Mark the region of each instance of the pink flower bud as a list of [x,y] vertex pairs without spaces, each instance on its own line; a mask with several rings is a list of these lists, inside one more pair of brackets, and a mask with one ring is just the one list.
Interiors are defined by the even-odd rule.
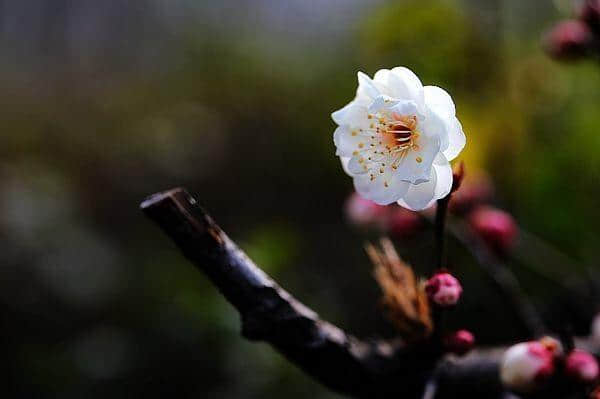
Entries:
[[555,58],[565,60],[579,58],[585,55],[588,50],[593,37],[589,28],[584,22],[577,20],[565,20],[556,25],[546,36],[545,41],[546,49],[549,54]]
[[472,349],[475,343],[475,338],[473,334],[467,330],[463,329],[451,333],[447,335],[444,339],[444,345],[447,351],[459,355],[463,355]]
[[501,380],[504,385],[512,390],[519,392],[532,392],[546,381],[554,372],[554,357],[553,352],[544,345],[536,341],[531,341],[513,345],[504,353],[500,367],[500,374]]
[[565,373],[570,377],[582,383],[589,383],[593,382],[598,378],[600,370],[599,369],[598,363],[594,356],[585,351],[576,349],[569,354],[565,360]]
[[518,230],[515,222],[511,215],[501,210],[490,207],[479,207],[470,214],[469,222],[473,230],[495,251],[499,254],[504,255],[514,246]]
[[345,211],[347,219],[353,224],[362,228],[367,228],[380,227],[385,221],[388,209],[362,197],[356,193],[353,193],[347,200],[345,206]]
[[462,291],[462,287],[459,281],[449,273],[445,272],[438,272],[429,279],[426,283],[425,289],[431,301],[436,304],[443,307],[451,306],[456,304],[460,298]]
[[416,232],[422,225],[421,217],[415,212],[409,210],[399,206],[391,208],[393,209],[389,215],[387,220],[385,229],[389,232],[389,234],[395,237],[401,237],[399,238],[410,236]]

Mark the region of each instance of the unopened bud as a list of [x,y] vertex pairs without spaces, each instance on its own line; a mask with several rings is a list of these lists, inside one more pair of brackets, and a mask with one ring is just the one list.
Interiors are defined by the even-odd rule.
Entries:
[[436,304],[443,307],[454,306],[458,301],[462,293],[462,287],[459,281],[449,273],[445,272],[439,272],[432,276],[426,283],[425,289],[431,301]]
[[600,370],[599,369],[598,363],[594,356],[582,350],[575,349],[569,354],[565,360],[565,373],[573,379],[582,383],[590,383],[596,381],[599,375]]
[[593,37],[589,27],[584,22],[577,20],[566,20],[559,23],[547,33],[545,40],[546,50],[553,57],[559,59],[566,60],[579,58],[585,55],[588,51]]
[[501,210],[490,207],[479,207],[473,211],[469,217],[469,222],[472,228],[488,245],[492,249],[500,255],[505,255],[514,245],[517,237],[518,229],[514,220],[510,214]]
[[475,343],[475,337],[470,331],[463,329],[456,331],[451,333],[444,337],[444,345],[447,351],[459,355],[463,355],[472,349]]
[[534,391],[542,385],[554,372],[554,354],[538,341],[531,341],[513,345],[504,353],[500,367],[500,374],[501,380],[504,385],[512,390],[525,393]]
[[387,213],[387,207],[379,205],[369,200],[365,199],[356,193],[353,193],[347,200],[345,206],[345,213],[349,222],[361,228],[367,228],[380,227],[385,221]]

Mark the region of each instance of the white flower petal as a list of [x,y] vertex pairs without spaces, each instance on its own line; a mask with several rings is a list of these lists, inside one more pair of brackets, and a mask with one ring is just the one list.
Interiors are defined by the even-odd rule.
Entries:
[[437,155],[431,171],[431,176],[429,181],[415,185],[411,185],[408,191],[404,197],[398,201],[398,204],[411,210],[418,211],[425,209],[433,205],[439,199],[443,198],[449,194],[452,184],[453,179],[452,170],[449,163],[442,155]]
[[390,110],[390,109],[398,104],[398,101],[391,98],[391,97],[384,95],[378,95],[374,100],[368,109],[368,112],[373,113],[381,112],[386,110]]
[[349,160],[350,162],[351,157],[347,157],[341,156],[340,159],[341,164],[344,171],[347,175],[353,176],[353,174],[349,171],[348,166]]
[[354,151],[358,149],[360,143],[364,143],[365,137],[357,134],[356,130],[352,130],[347,126],[339,126],[335,131],[333,136],[335,145],[337,149],[336,154],[338,156],[352,156]]
[[430,135],[438,135],[440,138],[440,150],[449,161],[454,159],[461,152],[465,145],[466,139],[462,129],[462,127],[455,116],[444,116],[434,109],[430,108],[429,107],[427,117],[424,122],[422,129]]
[[375,74],[373,78],[373,82],[374,84],[381,94],[391,96],[391,92],[388,86],[388,78],[391,70],[385,69],[379,69]]
[[407,68],[403,67],[397,67],[392,69],[390,74],[388,76],[388,87],[391,92],[390,95],[395,98],[411,100],[415,101],[419,107],[424,107],[424,98],[423,85],[417,76]]
[[424,86],[424,95],[425,103],[429,108],[433,109],[441,115],[448,116],[454,116],[456,112],[454,103],[449,94],[443,89],[439,87],[435,86]]
[[368,113],[368,109],[364,106],[356,103],[357,102],[352,102],[347,105],[341,109],[332,113],[332,119],[340,126],[347,126],[353,128],[366,128],[368,125],[368,121],[367,117]]
[[343,125],[347,114],[350,109],[355,105],[353,101],[347,104],[347,105],[340,109],[332,113],[331,116],[334,122],[339,125]]
[[434,198],[437,200],[445,197],[449,194],[452,187],[453,179],[453,172],[450,164],[447,160],[442,154],[438,154],[434,161],[433,165],[437,178],[437,182],[435,187]]
[[408,191],[404,197],[398,201],[398,204],[413,211],[419,211],[430,207],[435,201],[435,186],[437,182],[437,177],[434,167],[431,170],[431,177],[429,181],[415,185],[411,185]]
[[362,72],[358,72],[357,77],[358,75],[358,79],[359,85],[357,91],[357,99],[361,99],[366,98],[372,101],[381,94],[370,77]]
[[462,128],[462,126],[456,117],[452,117],[451,121],[449,122],[448,139],[448,145],[443,151],[444,156],[450,161],[457,157],[464,147],[466,143],[466,138]]
[[440,140],[438,136],[429,137],[423,134],[418,140],[418,149],[409,150],[399,161],[396,161],[397,168],[395,172],[400,179],[415,184],[421,183],[430,179],[432,164],[436,156],[439,152],[440,146]]
[[372,180],[369,174],[366,174],[354,176],[354,185],[356,190],[361,196],[374,202],[380,205],[387,205],[397,201],[400,198],[404,196],[409,188],[409,183],[397,179],[389,173],[381,174]]
[[[445,133],[441,134],[441,150],[446,158],[450,161],[457,157],[464,147],[466,142],[466,138],[461,125],[455,115],[455,106],[449,94],[444,90],[435,86],[427,86],[424,88],[425,100],[427,106],[431,112],[429,114],[431,123],[435,124],[443,123],[444,127]],[[435,129],[441,129],[440,125]]]
[[[364,159],[360,156],[354,156],[352,157],[351,157],[347,165],[347,169],[350,173],[351,175],[364,174],[368,171],[365,169],[364,164]],[[362,163],[361,159],[363,159]]]

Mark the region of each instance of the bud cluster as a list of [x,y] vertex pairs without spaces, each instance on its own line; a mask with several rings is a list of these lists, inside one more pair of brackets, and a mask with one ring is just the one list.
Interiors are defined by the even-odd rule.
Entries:
[[564,20],[555,25],[546,35],[544,40],[547,52],[554,58],[562,60],[572,60],[582,58],[588,55],[596,54],[600,54],[600,0],[585,0],[577,11],[575,18]]
[[574,349],[565,355],[562,345],[555,338],[545,337],[539,340],[519,343],[506,350],[503,356],[500,367],[500,375],[502,383],[508,388],[519,393],[529,393],[537,390],[543,386],[546,382],[560,371],[564,372],[564,375],[574,383],[588,386],[597,382],[600,372],[597,360],[594,356],[580,349]]

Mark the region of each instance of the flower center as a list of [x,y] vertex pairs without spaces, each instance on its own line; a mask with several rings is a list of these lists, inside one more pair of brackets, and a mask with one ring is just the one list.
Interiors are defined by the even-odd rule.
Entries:
[[[401,115],[397,113],[390,114],[369,114],[369,119],[375,119],[376,122],[370,124],[371,132],[375,134],[370,138],[377,143],[370,146],[377,148],[374,152],[394,161],[390,165],[392,169],[397,169],[399,163],[411,149],[418,151],[419,147],[417,143],[419,136],[417,129],[417,117],[414,115]],[[416,157],[416,161],[420,163],[422,161],[420,157]]]
[[[361,135],[366,138],[366,142],[360,141],[352,155],[359,156],[358,161],[365,172],[370,172],[370,181],[376,180],[378,175],[384,175],[387,168],[391,172],[397,169],[410,150],[419,150],[418,139],[420,135],[417,129],[418,120],[416,115],[402,115],[395,112],[382,112],[367,115],[370,121],[368,129],[357,129],[352,132],[353,136]],[[421,164],[422,158],[418,155],[414,161]],[[384,179],[384,186],[388,187],[388,181]]]
[[379,125],[376,130],[383,136],[386,149],[392,154],[400,153],[398,155],[404,155],[408,149],[418,149],[416,142],[419,135],[416,130],[417,124],[417,117],[413,115],[400,115],[393,112],[391,120],[386,120],[386,118],[379,118]]

